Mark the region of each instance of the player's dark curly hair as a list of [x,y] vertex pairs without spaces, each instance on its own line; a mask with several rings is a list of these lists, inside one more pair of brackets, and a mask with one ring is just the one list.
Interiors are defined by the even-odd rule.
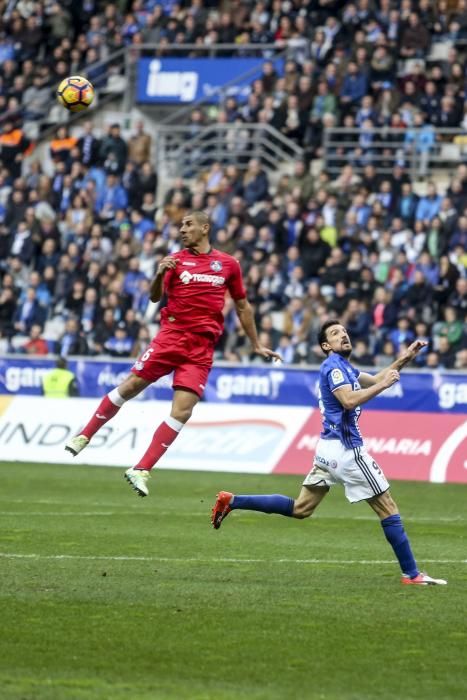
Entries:
[[331,327],[335,325],[341,325],[341,322],[337,319],[330,319],[324,323],[321,327],[318,336],[318,342],[324,354],[327,355],[329,354],[323,349],[323,345],[327,340],[327,330]]

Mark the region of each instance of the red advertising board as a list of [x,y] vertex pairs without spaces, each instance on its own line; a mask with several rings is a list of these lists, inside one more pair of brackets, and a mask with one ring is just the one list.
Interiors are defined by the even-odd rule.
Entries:
[[[315,408],[229,404],[211,404],[202,402],[197,408],[195,416],[158,465],[162,468],[236,472],[241,473],[284,473],[304,475],[310,470],[321,429],[321,413]],[[467,415],[393,411],[365,411],[359,423],[369,452],[390,479],[467,483]],[[3,459],[29,462],[58,463],[64,460],[63,446],[70,435],[76,434],[95,407],[94,399],[68,399],[65,413],[62,400],[28,396],[0,397],[0,447]],[[130,404],[96,435],[88,449],[73,462],[124,467],[133,461],[136,454],[143,454],[151,438],[155,424],[166,416],[170,408],[170,402],[134,402]]]
[[[467,421],[465,415],[444,415],[428,413],[368,411],[361,417],[360,426],[369,452],[390,479],[467,483]],[[274,469],[274,473],[306,474],[311,468],[315,448],[321,429],[321,416],[316,410],[310,416],[298,434],[291,442]]]

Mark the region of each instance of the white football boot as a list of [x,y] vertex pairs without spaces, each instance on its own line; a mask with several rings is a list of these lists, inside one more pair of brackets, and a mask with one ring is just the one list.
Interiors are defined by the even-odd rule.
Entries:
[[74,457],[79,453],[88,445],[90,440],[84,435],[80,434],[70,439],[66,445],[65,450],[70,452]]
[[124,477],[127,481],[138,494],[139,496],[143,497],[148,496],[149,493],[147,485],[147,482],[150,476],[149,470],[143,469],[137,469],[133,467],[127,469],[124,475]]

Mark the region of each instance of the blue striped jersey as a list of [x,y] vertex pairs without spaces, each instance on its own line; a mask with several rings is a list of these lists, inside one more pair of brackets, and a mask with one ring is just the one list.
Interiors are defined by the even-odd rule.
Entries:
[[351,365],[349,361],[338,354],[332,352],[321,365],[319,380],[319,406],[322,416],[323,429],[321,433],[321,439],[339,439],[347,449],[363,445],[362,437],[358,426],[358,422],[361,411],[360,405],[351,410],[346,410],[334,395],[335,390],[345,385],[350,385],[353,391],[361,389],[358,379],[360,372]]

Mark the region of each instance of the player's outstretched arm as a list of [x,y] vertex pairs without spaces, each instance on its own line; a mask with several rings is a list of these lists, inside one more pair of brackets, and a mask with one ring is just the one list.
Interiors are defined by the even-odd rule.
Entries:
[[256,326],[253,313],[251,306],[246,298],[243,299],[235,300],[235,308],[241,324],[246,334],[249,339],[254,353],[270,359],[282,360],[281,356],[277,353],[259,344]]
[[395,370],[399,372],[402,368],[411,362],[422,349],[429,344],[425,341],[419,340],[417,339],[409,346],[405,352],[392,363],[389,367],[384,369],[375,375],[371,375],[366,373],[361,373],[359,376],[359,381],[362,386],[371,386],[367,379],[370,376],[373,380],[373,384],[379,382],[388,369]]
[[150,288],[150,300],[155,303],[161,299],[163,290],[163,281],[165,273],[170,269],[175,269],[177,261],[173,256],[166,256],[159,263],[156,274],[151,283]]
[[346,410],[351,410],[367,402],[378,395],[401,379],[399,373],[396,369],[389,368],[380,373],[383,377],[371,386],[359,390],[353,391],[351,386],[348,384],[334,390],[333,394]]

